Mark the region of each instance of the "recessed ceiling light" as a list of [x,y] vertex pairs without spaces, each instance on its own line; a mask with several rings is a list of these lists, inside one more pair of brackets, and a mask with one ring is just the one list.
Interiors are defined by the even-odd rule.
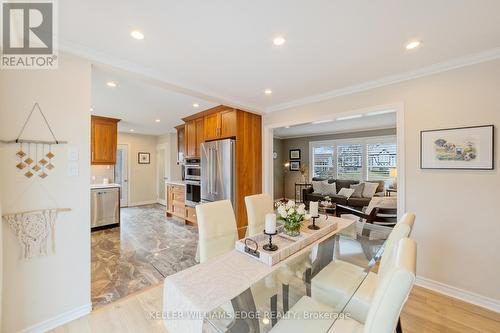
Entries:
[[286,40],[284,37],[280,36],[276,37],[273,40],[274,45],[279,46],[283,46],[281,45],[285,44]]
[[193,105],[191,105],[195,108],[198,108],[199,106],[199,104],[197,103],[193,103]]
[[162,121],[160,119],[156,119],[155,122],[158,123]]
[[356,115],[349,116],[339,117],[335,119],[337,120],[346,120],[360,118],[362,117],[362,114],[358,114]]
[[263,92],[267,95],[271,95],[272,94],[272,90],[271,89],[267,89]]
[[135,31],[131,31],[130,34],[133,38],[140,40],[143,40],[144,38],[144,34],[141,32],[137,30],[133,30]]
[[414,49],[420,46],[421,45],[421,41],[415,40],[417,41],[413,41],[409,42],[406,46],[406,49],[409,50]]
[[290,128],[290,126],[285,126],[286,129]]
[[112,81],[108,81],[106,84],[107,86],[112,87],[116,87],[117,85],[116,83]]
[[134,129],[130,129],[130,132],[135,132],[135,130]]
[[328,120],[324,120],[314,121],[310,123],[312,124],[320,124],[325,123],[332,122],[335,120],[333,119],[326,119]]

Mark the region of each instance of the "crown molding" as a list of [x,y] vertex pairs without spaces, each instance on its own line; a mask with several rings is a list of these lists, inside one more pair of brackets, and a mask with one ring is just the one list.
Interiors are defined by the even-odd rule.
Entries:
[[263,109],[239,101],[226,98],[221,96],[216,93],[197,86],[185,86],[171,82],[153,69],[141,66],[136,64],[89,48],[60,38],[59,43],[59,50],[71,54],[90,60],[93,63],[107,68],[113,70],[125,71],[125,74],[137,78],[154,85],[182,94],[193,96],[211,102],[249,111],[260,114],[264,113]]
[[500,58],[500,48],[497,48],[463,57],[453,59],[448,61],[442,62],[416,70],[379,79],[370,81],[352,86],[331,91],[326,93],[315,95],[292,101],[266,108],[265,112],[268,113],[306,105],[309,104],[320,102],[338,97],[352,94],[390,85],[397,83],[431,75],[455,69],[493,60]]

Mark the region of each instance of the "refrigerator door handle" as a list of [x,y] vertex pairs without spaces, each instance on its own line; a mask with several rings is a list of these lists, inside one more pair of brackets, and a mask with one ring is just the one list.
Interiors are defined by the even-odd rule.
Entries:
[[217,182],[217,149],[213,148],[211,151],[211,172],[210,176],[211,180],[210,187],[211,185],[210,190],[212,194],[217,195],[217,186],[216,188]]
[[212,194],[212,190],[211,192],[212,186],[212,148],[209,148],[208,151],[208,190],[208,194]]

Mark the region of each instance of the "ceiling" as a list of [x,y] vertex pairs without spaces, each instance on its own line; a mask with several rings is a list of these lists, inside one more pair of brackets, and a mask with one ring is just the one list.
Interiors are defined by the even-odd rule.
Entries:
[[309,136],[349,132],[355,132],[379,129],[396,128],[396,113],[394,112],[375,115],[365,115],[360,118],[353,119],[337,120],[330,122],[316,124],[310,123],[292,126],[288,128],[284,127],[274,129],[274,137],[285,139],[286,138]]
[[[59,43],[61,49],[90,58],[96,63],[104,63],[152,78],[192,95],[218,104],[225,103],[261,112],[276,110],[281,106],[310,100],[315,96],[331,95],[367,83],[419,70],[440,63],[469,56],[487,51],[495,57],[500,57],[500,0],[427,0],[411,1],[389,0],[370,1],[356,0],[283,0],[181,1],[167,0],[146,2],[127,0],[66,0],[59,2]],[[404,45],[415,39],[422,40],[422,47],[407,52]],[[136,40],[130,37],[130,30],[142,30],[145,40]],[[284,36],[287,42],[282,46],[274,46],[271,40],[278,35]],[[264,95],[264,89],[272,89],[272,95]]]
[[[159,135],[173,132],[175,126],[182,123],[181,118],[206,109],[216,106],[216,104],[166,89],[150,82],[146,82],[138,78],[100,66],[93,65],[92,70],[92,114],[122,119],[119,123],[119,131],[133,131],[140,134]],[[110,87],[106,84],[111,81],[115,83],[117,87]],[[193,103],[199,103],[198,109],[193,107]]]

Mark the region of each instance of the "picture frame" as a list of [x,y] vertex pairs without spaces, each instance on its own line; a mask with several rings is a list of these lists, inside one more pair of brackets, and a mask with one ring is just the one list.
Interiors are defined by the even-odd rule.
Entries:
[[300,161],[290,161],[289,168],[290,171],[300,171],[300,167],[301,163]]
[[292,160],[300,160],[301,158],[301,149],[290,149],[289,152],[289,159]]
[[424,130],[420,132],[420,169],[442,169],[465,170],[494,170],[494,125],[461,127],[429,130]]
[[138,155],[138,164],[149,164],[151,163],[150,158],[150,153],[144,152],[139,152]]

